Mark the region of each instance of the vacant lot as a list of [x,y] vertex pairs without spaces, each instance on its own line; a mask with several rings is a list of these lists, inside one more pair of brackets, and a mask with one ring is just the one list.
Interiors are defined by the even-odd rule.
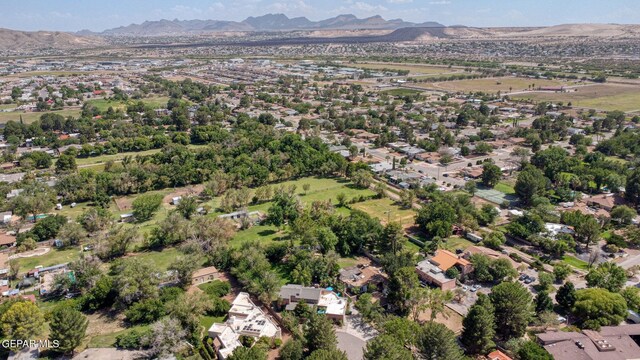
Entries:
[[24,123],[31,123],[40,118],[43,114],[48,113],[52,113],[59,114],[65,117],[69,116],[78,117],[80,113],[80,109],[67,109],[63,110],[46,112],[0,112],[0,123],[6,123],[11,120],[15,121],[19,121],[21,116]]
[[496,92],[500,91],[506,93],[513,91],[525,91],[529,89],[529,85],[537,87],[544,86],[566,86],[573,85],[573,83],[565,82],[558,80],[552,80],[532,79],[513,77],[501,77],[499,78],[490,78],[454,81],[434,83],[424,83],[416,84],[416,86],[422,86],[430,88],[434,87],[449,91],[470,92]]
[[382,199],[377,199],[351,205],[351,208],[361,210],[378,219],[384,224],[386,224],[388,220],[401,223],[405,227],[409,227],[414,225],[415,212],[410,209],[404,209],[396,205],[393,200],[386,198]]
[[564,93],[545,93],[541,92],[525,94],[513,96],[514,99],[525,99],[537,101],[560,102],[566,103],[571,102],[573,106],[586,108],[590,108],[607,111],[618,110],[629,112],[640,112],[640,87],[630,85],[608,84],[596,84],[577,88],[573,91]]
[[76,260],[80,256],[80,251],[78,247],[65,249],[62,250],[53,249],[44,255],[17,259],[20,266],[20,273],[25,273],[39,265],[46,267],[69,262]]
[[106,111],[109,107],[113,107],[116,111],[118,109],[126,110],[127,105],[131,105],[141,101],[147,105],[155,109],[158,108],[165,108],[169,99],[168,97],[151,97],[138,100],[133,99],[126,101],[120,101],[104,99],[99,99],[89,100],[88,103],[96,107],[101,111]]

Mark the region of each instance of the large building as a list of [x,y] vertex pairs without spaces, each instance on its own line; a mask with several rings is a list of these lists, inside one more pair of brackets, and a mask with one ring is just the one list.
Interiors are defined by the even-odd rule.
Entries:
[[445,272],[452,267],[456,267],[462,275],[471,272],[472,268],[471,263],[467,260],[456,255],[446,250],[438,250],[432,258],[424,260],[418,263],[416,267],[416,271],[421,280],[445,290],[453,290],[456,286],[456,280],[450,278],[445,275]]
[[289,284],[282,287],[279,294],[279,300],[281,305],[285,306],[285,310],[293,310],[299,302],[304,301],[307,305],[316,306],[319,313],[325,314],[330,319],[343,322],[346,311],[347,299],[340,297],[333,291],[321,288],[307,287],[300,285]]
[[240,336],[247,336],[252,337],[256,340],[262,337],[273,338],[281,338],[281,332],[275,321],[252,302],[248,293],[241,292],[234,300],[228,313],[227,321],[224,323],[214,323],[208,330],[209,337],[213,338],[216,349],[219,359],[225,360],[236,348],[242,346],[240,342]]
[[609,326],[602,327],[600,331],[586,330],[579,332],[568,332],[560,331],[548,332],[537,334],[538,340],[545,349],[557,360],[627,360],[640,358],[640,324],[635,325]]

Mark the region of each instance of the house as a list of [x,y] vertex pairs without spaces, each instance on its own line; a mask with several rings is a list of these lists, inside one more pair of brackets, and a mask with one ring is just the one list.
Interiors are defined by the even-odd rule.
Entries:
[[196,270],[192,275],[192,284],[197,285],[209,282],[217,279],[221,276],[215,266],[208,267]]
[[4,212],[0,212],[0,220],[3,224],[7,224],[11,222],[12,218],[13,215],[11,211],[6,211]]
[[601,194],[592,196],[587,198],[583,198],[583,201],[589,206],[590,206],[608,211],[611,211],[615,206],[627,204],[622,197],[616,194]]
[[208,330],[209,337],[213,338],[218,358],[223,360],[230,356],[236,348],[243,346],[240,341],[240,336],[250,337],[257,341],[260,337],[275,338],[281,338],[281,331],[275,321],[260,308],[253,303],[248,293],[240,292],[232,303],[225,323],[214,323]]
[[10,235],[7,233],[0,233],[0,248],[5,247],[12,247],[16,245],[16,239],[15,235]]
[[584,360],[618,360],[637,359],[640,352],[640,346],[633,340],[640,335],[640,324],[631,324],[633,325],[615,326],[605,326],[601,327],[600,331],[584,330],[577,332],[553,331],[537,334],[537,341],[557,360],[573,360],[577,359]]
[[495,350],[487,355],[487,358],[490,360],[512,360],[512,358],[505,354],[501,351],[499,350]]
[[424,260],[418,263],[416,267],[416,271],[421,280],[445,290],[450,290],[454,289],[456,285],[456,281],[446,276],[445,272],[454,266],[459,270],[461,274],[467,274],[472,271],[472,267],[469,261],[454,254],[449,251],[440,249],[436,253],[434,257]]
[[471,256],[475,254],[481,254],[486,256],[493,260],[504,259],[508,260],[514,268],[518,268],[519,264],[515,261],[505,254],[486,247],[480,246],[474,246],[467,247],[462,255],[466,259],[470,259]]
[[347,299],[340,297],[330,289],[317,288],[313,287],[306,287],[301,285],[289,284],[281,287],[279,295],[279,301],[280,305],[285,307],[286,310],[293,310],[299,302],[304,301],[306,304],[317,307],[318,312],[326,315],[330,319],[343,322],[346,311]]
[[345,286],[349,290],[357,294],[358,293],[367,292],[372,288],[376,290],[382,290],[383,285],[387,280],[387,275],[382,272],[381,268],[370,264],[358,264],[358,265],[346,268],[340,269],[339,279]]
[[559,235],[562,234],[567,234],[571,235],[575,234],[573,227],[566,225],[554,223],[545,223],[545,231],[550,237],[555,238]]
[[423,260],[417,264],[416,271],[421,280],[438,287],[443,290],[453,290],[456,286],[456,280],[451,278],[447,277],[441,269],[436,265],[432,263],[428,260]]
[[260,211],[256,211],[248,212],[244,210],[234,212],[217,216],[221,219],[227,219],[237,221],[247,218],[254,224],[259,223],[263,216]]

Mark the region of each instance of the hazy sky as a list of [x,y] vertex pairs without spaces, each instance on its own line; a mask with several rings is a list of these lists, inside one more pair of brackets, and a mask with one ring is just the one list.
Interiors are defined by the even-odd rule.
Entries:
[[188,0],[184,1],[170,0],[5,0],[0,13],[0,27],[21,30],[53,30],[74,31],[85,29],[97,31],[147,20],[170,19],[193,19],[242,20],[249,16],[257,16],[269,13],[284,13],[290,17],[305,16],[312,20],[319,20],[341,14],[351,13],[360,17],[380,15],[387,19],[399,18],[414,22],[435,21],[448,25],[489,26],[525,26],[552,25],[568,23],[613,23],[640,24],[640,0],[233,0]]

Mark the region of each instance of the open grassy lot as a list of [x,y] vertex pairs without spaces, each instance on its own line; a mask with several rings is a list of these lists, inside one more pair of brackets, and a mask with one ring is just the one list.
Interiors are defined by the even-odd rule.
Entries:
[[421,91],[412,89],[393,89],[389,90],[381,91],[381,93],[386,94],[392,96],[411,96],[422,93]]
[[404,209],[395,204],[393,200],[387,198],[370,200],[361,203],[353,204],[351,207],[365,212],[378,219],[384,224],[386,224],[389,218],[392,222],[398,222],[405,226],[412,226],[414,223],[415,212],[411,209]]
[[[181,252],[175,248],[166,248],[159,251],[150,251],[138,253],[131,255],[152,263],[157,271],[166,271],[169,267],[176,259],[177,257],[182,256]],[[204,260],[200,265],[204,265]]]
[[123,330],[116,331],[111,333],[102,334],[91,337],[87,345],[88,348],[98,348],[113,347],[117,336],[128,333],[134,330],[143,331],[149,327],[149,325],[140,325],[134,326]]
[[378,70],[386,69],[401,70],[405,70],[409,71],[410,76],[422,74],[424,75],[450,73],[456,70],[443,66],[422,65],[418,64],[406,64],[384,63],[358,63],[348,65],[357,68],[369,69]]
[[503,193],[507,195],[513,195],[515,194],[515,190],[513,186],[505,182],[501,181],[494,187],[494,189]]
[[517,95],[512,97],[515,99],[525,99],[537,101],[560,102],[566,103],[571,102],[573,106],[597,109],[606,111],[619,110],[627,112],[636,112],[640,111],[640,87],[631,85],[613,84],[598,84],[578,88],[574,91],[562,93],[551,93],[541,92]]
[[111,155],[102,155],[94,157],[78,158],[76,160],[76,164],[79,166],[98,164],[105,163],[109,161],[118,161],[122,160],[125,156],[133,156],[131,157],[150,155],[160,152],[161,149],[153,149],[149,150],[136,152],[127,152],[119,153]]
[[565,255],[563,258],[563,261],[568,264],[572,266],[581,270],[588,270],[589,268],[588,263],[586,262],[569,255]]
[[126,110],[127,105],[137,103],[135,102],[142,101],[147,105],[155,109],[158,108],[165,108],[169,99],[168,97],[152,97],[148,98],[144,98],[139,100],[132,99],[127,101],[121,101],[106,99],[95,99],[87,101],[90,104],[96,107],[101,111],[106,111],[109,107],[113,107],[115,110],[119,109]]
[[65,117],[71,116],[78,117],[80,113],[80,109],[67,109],[63,110],[46,112],[0,112],[0,123],[6,123],[12,120],[19,121],[21,115],[24,123],[31,123],[39,119],[43,114],[48,113],[52,113],[59,114]]
[[444,247],[449,250],[453,252],[454,252],[459,249],[463,250],[473,245],[475,245],[470,241],[465,239],[457,236],[452,236],[446,240]]
[[36,266],[41,265],[45,267],[59,264],[73,261],[79,258],[81,252],[79,247],[73,247],[75,248],[62,249],[60,250],[53,248],[45,255],[26,258],[19,258],[18,262],[20,265],[20,272],[24,273],[35,268]]
[[266,245],[276,241],[281,241],[287,238],[287,233],[278,230],[275,226],[265,225],[259,225],[257,226],[253,226],[245,230],[239,231],[231,241],[230,246],[238,249],[244,243],[258,240],[261,244]]
[[510,77],[500,77],[498,78],[488,78],[432,83],[416,84],[416,86],[424,86],[430,88],[435,87],[450,91],[473,92],[479,91],[488,92],[496,92],[500,91],[504,93],[512,91],[518,91],[527,90],[529,85],[535,85],[536,87],[545,86],[568,86],[574,84],[557,80],[530,79],[526,78]]

